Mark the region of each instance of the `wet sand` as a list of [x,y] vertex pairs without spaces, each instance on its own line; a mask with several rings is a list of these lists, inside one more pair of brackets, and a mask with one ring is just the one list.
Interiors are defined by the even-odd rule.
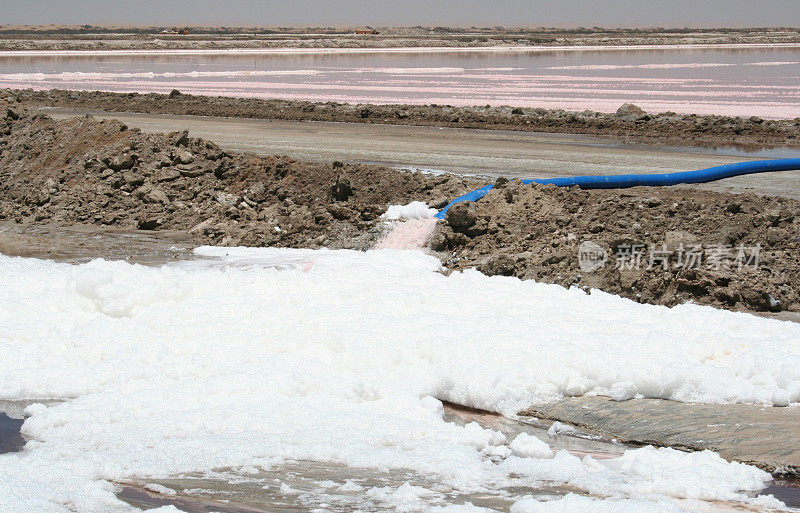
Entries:
[[[70,110],[47,107],[44,112],[56,119],[65,119],[79,115],[90,114],[102,119],[118,119],[130,126],[153,134],[188,129],[191,135],[214,140],[223,150],[284,155],[303,160],[361,162],[374,163],[404,168],[490,177],[543,178],[566,176],[685,171],[738,162],[800,155],[798,150],[781,149],[746,152],[730,148],[720,149],[622,143],[618,140],[584,135],[351,123],[303,122],[172,115]],[[747,192],[800,199],[800,170],[738,177],[709,184],[690,186],[706,190],[736,193]]]
[[46,259],[77,264],[100,258],[108,260],[122,260],[132,263],[151,265],[160,265],[173,261],[192,258],[191,250],[195,245],[190,243],[191,237],[185,232],[164,230],[157,233],[138,230],[111,229],[87,225],[59,226],[47,225],[24,225],[4,222],[0,222],[0,253],[8,256]]
[[585,397],[565,398],[557,403],[532,407],[522,412],[521,415],[565,422],[579,426],[589,426],[624,442],[647,444],[692,450],[712,449],[727,459],[749,463],[774,473],[793,475],[800,473],[800,407],[779,408],[745,404],[710,405],[681,403],[654,399],[634,399],[627,401],[614,401],[605,397]]

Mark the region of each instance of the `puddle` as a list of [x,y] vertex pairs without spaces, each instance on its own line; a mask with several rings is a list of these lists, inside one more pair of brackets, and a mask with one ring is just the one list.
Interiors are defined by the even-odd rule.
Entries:
[[12,453],[21,451],[26,443],[20,432],[23,420],[9,417],[6,413],[0,412],[0,454]]
[[56,404],[61,401],[53,400],[24,400],[14,401],[0,400],[0,454],[12,453],[22,451],[27,441],[21,434],[21,429],[25,417],[24,410],[30,405],[36,403],[41,403],[49,406]]
[[370,489],[386,487],[395,490],[407,483],[424,488],[432,494],[425,499],[438,505],[470,503],[500,511],[508,511],[516,496],[527,494],[545,499],[560,497],[568,493],[582,493],[569,487],[547,486],[525,487],[519,486],[475,493],[461,493],[426,476],[410,472],[352,468],[341,465],[304,461],[288,462],[269,470],[241,469],[182,476],[148,483],[142,482],[125,483],[117,496],[132,505],[139,507],[157,507],[171,504],[187,512],[204,511],[220,511],[224,513],[325,511],[347,513],[353,511],[376,512],[394,508],[379,495],[367,493]]
[[[470,503],[502,512],[508,512],[512,504],[523,494],[545,500],[557,499],[569,493],[587,495],[582,491],[566,486],[554,486],[543,483],[520,483],[506,488],[472,493],[461,493],[424,475],[408,471],[387,471],[352,468],[336,464],[301,461],[290,461],[269,469],[242,468],[183,475],[168,479],[119,483],[118,497],[133,506],[145,509],[171,505],[188,513],[217,511],[223,513],[285,513],[321,511],[343,513],[357,510],[365,512],[385,511],[394,507],[367,491],[373,488],[387,487],[394,490],[407,483],[432,491],[430,501],[435,505]],[[517,420],[482,411],[445,403],[445,420],[461,425],[476,421],[483,427],[503,432],[510,440],[520,433],[525,432],[546,441],[555,449],[565,449],[580,456],[589,454],[596,458],[616,457],[632,447],[582,429],[552,435],[547,433],[552,423],[530,418]],[[772,494],[791,508],[800,506],[800,480],[779,479],[759,494]],[[714,512],[752,510],[740,504],[717,502],[704,502],[703,511]]]
[[800,509],[800,478],[790,478],[786,479],[777,479],[767,488],[759,493],[765,495],[771,494],[777,499],[783,502],[787,507]]
[[[154,481],[134,481],[120,484],[119,498],[136,507],[149,508],[172,505],[188,513],[214,511],[225,513],[289,512],[324,510],[333,512],[367,511],[385,511],[390,505],[366,493],[368,489],[384,487],[396,489],[407,483],[433,491],[433,502],[441,505],[470,503],[500,511],[508,511],[518,496],[528,495],[546,499],[558,498],[570,493],[586,494],[567,486],[556,486],[543,483],[521,483],[502,489],[472,493],[459,492],[424,475],[408,471],[349,468],[343,465],[303,461],[285,463],[271,469],[231,469],[199,474],[192,474]],[[579,456],[590,454],[597,459],[619,456],[627,447],[592,433],[577,430],[568,434],[548,435],[550,424],[533,419],[515,420],[495,414],[445,403],[445,420],[460,425],[475,421],[483,427],[503,432],[510,441],[523,431],[547,441],[555,449],[566,449]]]

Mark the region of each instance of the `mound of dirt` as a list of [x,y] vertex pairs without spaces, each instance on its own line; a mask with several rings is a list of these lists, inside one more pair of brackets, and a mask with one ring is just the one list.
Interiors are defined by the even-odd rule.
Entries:
[[[98,121],[88,116],[59,122],[27,109],[12,95],[0,95],[0,220],[25,225],[89,226],[183,233],[193,242],[220,245],[315,247],[367,249],[374,246],[383,231],[379,218],[389,205],[423,201],[436,208],[482,184],[450,175],[435,176],[403,172],[380,166],[295,161],[286,157],[227,153],[211,142],[189,136],[185,131],[150,136],[116,121]],[[596,288],[642,302],[671,305],[690,301],[733,309],[800,311],[800,216],[800,202],[788,199],[716,193],[687,188],[637,188],[618,191],[587,191],[523,184],[502,179],[481,202],[456,205],[436,228],[430,242],[449,269],[477,268],[488,275],[504,275],[590,289]]]
[[800,117],[790,120],[767,120],[757,117],[744,118],[740,117],[684,115],[671,112],[650,115],[635,105],[626,104],[615,113],[603,113],[591,111],[575,112],[534,108],[477,106],[457,107],[446,105],[400,105],[346,104],[334,102],[319,103],[289,100],[195,96],[174,91],[169,94],[150,94],[52,90],[40,91],[25,89],[12,92],[31,106],[48,106],[82,110],[175,114],[304,121],[348,122],[508,130],[599,135],[640,142],[698,146],[734,146],[746,149],[782,147],[800,147]]
[[580,190],[511,182],[501,178],[491,192],[478,202],[455,205],[437,227],[432,240],[433,249],[444,252],[444,264],[452,269],[476,268],[489,275],[504,275],[588,289],[596,288],[641,302],[669,305],[692,302],[732,309],[763,311],[800,311],[800,216],[800,202],[784,198],[723,194],[685,188],[635,188],[623,190]]
[[475,184],[451,175],[434,177],[418,173],[402,173],[382,166],[302,162],[279,156],[230,155],[211,142],[181,133],[147,135],[116,121],[98,121],[90,117],[59,121],[25,110],[12,96],[0,97],[0,220],[20,223],[91,224],[122,228],[188,230],[197,242],[224,245],[369,248],[381,234],[379,218],[389,204],[403,204],[418,200],[441,206],[450,198],[473,188]]

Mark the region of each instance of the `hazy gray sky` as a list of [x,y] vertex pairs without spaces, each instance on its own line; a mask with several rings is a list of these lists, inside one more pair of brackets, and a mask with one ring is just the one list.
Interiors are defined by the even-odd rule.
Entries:
[[278,25],[437,25],[488,26],[498,25],[529,26],[740,26],[800,26],[800,0],[494,0],[339,0],[323,1],[301,0],[0,0],[0,24],[42,24],[51,23],[74,24],[241,25],[263,26]]

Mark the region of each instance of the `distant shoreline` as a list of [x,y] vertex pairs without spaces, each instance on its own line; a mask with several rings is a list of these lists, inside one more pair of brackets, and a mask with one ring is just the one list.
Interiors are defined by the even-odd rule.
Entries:
[[171,27],[130,27],[122,28],[84,27],[0,27],[0,51],[174,51],[197,50],[221,51],[226,50],[311,52],[315,50],[339,50],[350,52],[363,50],[386,51],[390,49],[401,51],[478,51],[491,48],[500,51],[513,51],[533,49],[575,50],[594,47],[635,49],[640,47],[678,48],[695,47],[739,48],[743,45],[800,45],[800,30],[793,28],[699,29],[630,29],[480,28],[425,27],[325,28],[314,27],[298,28],[229,28],[189,27],[186,34],[163,31]]
[[418,46],[414,47],[390,47],[326,48],[321,47],[303,48],[278,47],[272,48],[166,49],[86,50],[0,50],[0,57],[67,56],[93,56],[116,55],[123,56],[156,55],[246,55],[283,54],[351,54],[394,53],[398,54],[417,53],[511,52],[518,53],[532,52],[541,53],[553,52],[612,51],[670,50],[708,49],[727,50],[769,48],[800,48],[800,42],[796,43],[744,43],[722,44],[701,43],[696,44],[618,45],[552,46],[515,46],[449,47],[445,46],[433,47]]

